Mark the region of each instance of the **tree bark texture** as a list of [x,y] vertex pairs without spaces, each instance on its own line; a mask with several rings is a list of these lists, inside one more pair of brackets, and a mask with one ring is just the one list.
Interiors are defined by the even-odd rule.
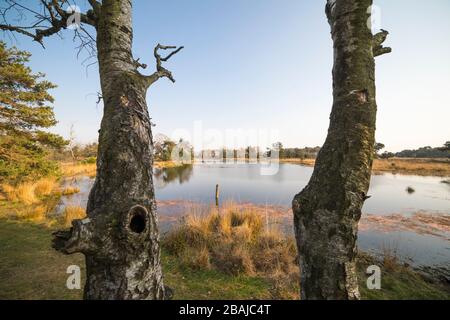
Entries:
[[140,66],[132,55],[132,7],[131,0],[103,0],[101,6],[96,13],[97,47],[104,111],[99,137],[99,144],[96,180],[90,193],[87,209],[87,219],[80,221],[74,221],[71,231],[62,231],[55,234],[54,246],[65,253],[81,252],[86,256],[87,276],[84,295],[85,299],[166,299],[160,260],[160,245],[152,174],[153,156],[153,147],[150,116],[147,109],[146,94],[148,87],[160,77],[172,77],[168,69],[161,70],[150,76],[142,76],[136,69]]
[[375,73],[374,50],[380,47],[385,38],[378,43],[367,25],[370,14],[369,8],[372,4],[372,0],[328,0],[326,10],[334,46],[333,89],[333,102],[327,138],[318,155],[312,176],[308,184],[293,200],[294,225],[299,257],[301,276],[301,299],[359,299],[359,295],[355,260],[357,251],[356,246],[358,223],[360,219],[362,206],[367,198],[374,152],[376,115],[375,86]]

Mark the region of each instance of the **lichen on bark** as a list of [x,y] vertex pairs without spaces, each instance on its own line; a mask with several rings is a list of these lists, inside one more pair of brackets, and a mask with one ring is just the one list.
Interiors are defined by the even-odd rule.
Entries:
[[158,65],[158,70],[149,77],[138,72],[137,67],[145,67],[132,57],[132,4],[130,0],[104,0],[96,11],[97,48],[104,112],[99,133],[99,144],[96,180],[90,193],[87,208],[87,219],[73,222],[71,231],[60,231],[55,233],[54,244],[55,248],[67,254],[81,252],[86,256],[87,275],[84,298],[89,299],[166,299],[169,291],[164,285],[160,259],[160,244],[152,173],[153,157],[153,147],[151,123],[146,101],[147,90],[151,84],[162,77],[167,77],[174,81],[170,72]]
[[294,224],[298,250],[301,275],[301,299],[359,299],[355,267],[357,230],[363,204],[367,197],[372,166],[376,116],[374,47],[376,43],[367,22],[370,17],[368,9],[372,4],[372,0],[336,0],[326,2],[326,13],[331,29],[331,34],[334,46],[333,87],[333,104],[327,138],[318,155],[312,176],[308,184],[293,200]]

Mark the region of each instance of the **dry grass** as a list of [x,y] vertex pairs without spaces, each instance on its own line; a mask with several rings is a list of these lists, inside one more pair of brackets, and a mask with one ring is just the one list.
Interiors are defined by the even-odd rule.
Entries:
[[247,208],[243,209],[232,205],[228,205],[221,209],[220,214],[213,208],[209,214],[201,216],[195,213],[187,216],[181,224],[173,229],[163,240],[164,245],[171,254],[175,255],[187,266],[193,269],[204,270],[214,269],[230,275],[263,276],[272,283],[271,293],[273,298],[286,298],[296,296],[298,291],[298,267],[295,260],[297,255],[294,241],[276,230],[265,230],[263,217],[257,212]]
[[35,183],[35,187],[34,192],[37,196],[45,196],[49,195],[54,191],[57,184],[56,179],[57,178],[50,177],[41,179]]
[[400,266],[399,262],[398,247],[398,243],[396,243],[388,244],[384,243],[381,250],[382,254],[382,262],[383,266],[386,271],[395,271]]
[[297,158],[294,158],[290,159],[279,159],[280,163],[293,163],[300,164],[306,166],[314,166],[315,164],[315,159],[310,158],[304,159]]
[[407,174],[425,175],[448,176],[450,175],[450,161],[443,159],[436,159],[396,158],[390,159],[375,159],[373,166],[373,171],[378,172],[391,172]]
[[17,195],[14,187],[8,184],[2,184],[1,187],[2,194],[5,200],[13,202],[16,202],[17,200]]
[[35,222],[41,222],[45,221],[47,217],[48,211],[47,207],[43,205],[39,205],[34,207],[30,207],[25,210],[19,211],[17,213],[17,218],[24,220]]
[[[62,162],[60,164],[62,175],[66,177],[84,176],[95,177],[96,175],[96,163],[84,163]],[[177,163],[172,161],[154,161],[154,168],[168,168],[177,167],[183,164]]]
[[57,204],[61,195],[70,195],[81,191],[75,187],[69,187],[61,191],[58,187],[58,183],[56,178],[48,177],[39,180],[35,182],[26,182],[15,185],[4,184],[0,185],[0,189],[3,197],[6,202],[0,213],[1,217],[29,221],[51,225],[60,221],[66,226],[70,226],[73,219],[79,219],[85,217],[85,210],[78,207],[68,207],[66,208],[62,219],[56,219],[48,214],[53,211]]
[[96,164],[76,163],[61,163],[60,165],[63,176],[67,177],[71,177],[84,175],[85,176],[94,177],[96,174]]
[[17,202],[28,205],[34,204],[40,202],[40,197],[47,196],[53,193],[57,184],[56,178],[49,177],[41,179],[35,182],[26,182],[15,185],[5,184],[1,184],[1,190],[6,200],[14,203]]
[[68,187],[64,189],[63,189],[61,193],[63,196],[67,196],[75,194],[80,192],[80,189],[77,187]]
[[48,214],[54,210],[58,203],[60,195],[56,177],[48,177],[32,182],[26,182],[15,185],[5,184],[0,185],[0,189],[2,194],[0,216],[7,219],[27,221],[50,226],[56,223],[56,219]]
[[[389,159],[374,159],[373,167],[372,169],[375,173],[390,172],[404,174],[424,175],[439,176],[450,176],[450,160],[446,159],[431,159],[409,158],[393,158]],[[315,162],[315,159],[280,159],[280,163],[296,163],[308,166],[314,166]]]
[[31,183],[27,182],[23,183],[14,186],[7,184],[3,184],[1,187],[2,191],[4,194],[7,201],[14,202],[20,202],[29,205],[38,202],[38,199],[35,193],[36,184]]
[[73,219],[74,220],[79,219],[84,219],[86,216],[86,210],[78,206],[66,206],[64,212],[64,226],[67,227],[71,227]]

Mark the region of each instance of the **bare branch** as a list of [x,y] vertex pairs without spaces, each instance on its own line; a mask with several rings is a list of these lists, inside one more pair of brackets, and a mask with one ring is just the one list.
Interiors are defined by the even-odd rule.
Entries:
[[7,25],[0,24],[0,30],[4,31],[8,31],[15,32],[28,36],[32,38],[36,41],[40,42],[42,45],[42,41],[39,41],[37,37],[36,39],[36,34],[34,34],[25,30],[25,28],[17,26]]
[[88,0],[89,3],[93,9],[96,15],[98,16],[100,12],[102,5],[101,3],[96,0]]
[[[173,77],[171,72],[163,67],[162,66],[162,62],[168,61],[172,56],[176,54],[184,48],[184,46],[177,47],[175,46],[166,46],[159,44],[154,48],[154,54],[156,61],[156,67],[157,71],[151,75],[146,77],[147,85],[149,86],[161,78],[166,77],[174,83],[176,81]],[[163,50],[176,49],[170,53],[170,54],[163,58],[162,58],[157,50]]]
[[99,104],[103,99],[103,97],[101,93],[99,92],[97,92],[97,98],[98,98],[96,103],[97,107]]
[[147,64],[144,64],[139,62],[140,60],[139,58],[133,61],[133,62],[136,68],[136,69],[141,68],[145,69],[147,68]]
[[[34,9],[20,3],[19,0],[5,0],[6,6],[0,8],[0,18],[1,16],[0,30],[5,31],[9,31],[15,33],[19,33],[29,37],[43,45],[43,38],[57,34],[61,31],[68,28],[72,17],[72,13],[63,9],[62,6],[69,3],[68,0],[39,0],[42,6],[41,10]],[[89,1],[94,8],[86,13],[80,13],[80,23],[96,27],[97,22],[97,17],[94,10],[100,10],[101,4],[96,1]],[[86,43],[87,38],[91,42],[94,38],[83,28],[75,31],[76,38],[80,38],[82,45]],[[28,20],[28,18],[34,18],[30,24],[25,25],[12,24],[8,22],[9,15],[14,15],[15,20]],[[9,12],[15,10],[13,14]]]
[[[178,48],[175,46],[166,46],[158,44],[155,48],[154,51],[154,55],[157,61],[157,71],[159,67],[160,69],[161,67],[161,62],[165,62],[169,60],[173,55],[177,53],[185,47],[181,46],[177,49],[175,48]],[[174,49],[176,50],[171,53],[166,57],[162,59],[158,52],[159,49],[165,50]]]
[[386,39],[389,32],[385,30],[381,29],[381,32],[378,33],[373,36],[373,41],[372,39],[373,47],[373,52],[374,58],[383,54],[389,53],[393,50],[389,47],[383,47],[383,45],[382,45]]
[[184,48],[185,47],[181,46],[179,48],[172,52],[166,57],[165,58],[161,58],[161,62],[162,61],[166,62],[167,61],[174,55]]

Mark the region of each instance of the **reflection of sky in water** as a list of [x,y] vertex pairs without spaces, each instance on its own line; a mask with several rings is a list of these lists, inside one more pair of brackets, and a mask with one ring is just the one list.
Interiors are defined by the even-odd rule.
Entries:
[[62,184],[62,189],[72,186],[80,189],[80,192],[69,196],[63,196],[60,202],[56,208],[56,214],[59,214],[63,212],[65,206],[78,206],[86,208],[89,194],[91,188],[93,184],[94,180],[88,177],[77,177],[75,178],[69,178],[64,180]]
[[364,251],[383,252],[383,250],[397,250],[399,257],[412,264],[416,265],[443,266],[450,268],[450,243],[442,238],[405,231],[399,231],[387,233],[371,231],[365,231],[358,234],[358,247]]
[[[450,213],[450,188],[448,184],[440,183],[443,179],[439,177],[408,176],[388,174],[376,175],[372,177],[369,194],[373,196],[365,202],[364,211],[376,214],[391,213],[409,213],[420,210],[431,211],[439,211],[443,213]],[[416,191],[409,195],[405,190],[409,185]]]
[[[312,168],[291,164],[280,164],[278,174],[271,176],[261,176],[260,171],[260,166],[256,164],[206,164],[159,170],[155,170],[155,181],[156,196],[157,200],[186,200],[210,203],[214,201],[215,185],[220,184],[220,201],[231,199],[237,202],[250,202],[260,204],[268,204],[289,206],[294,195],[306,185],[312,173]],[[400,213],[408,215],[418,211],[436,212],[450,215],[450,186],[441,182],[443,178],[435,177],[407,176],[401,175],[385,174],[373,176],[369,193],[372,197],[365,202],[364,212],[378,215]],[[381,232],[370,230],[359,232],[358,245],[362,250],[380,252],[385,247],[398,247],[398,252],[401,257],[412,258],[411,264],[450,266],[450,242],[437,237],[409,232]],[[62,212],[65,205],[74,205],[86,207],[89,191],[92,186],[93,180],[86,177],[66,180],[64,186],[76,186],[80,189],[80,193],[67,197],[63,197],[57,209],[58,213]],[[406,189],[409,185],[415,189],[414,194],[407,194]]]
[[[194,166],[189,180],[181,184],[176,179],[159,187],[157,182],[156,194],[158,199],[182,199],[206,202],[212,202],[214,198],[215,184],[220,184],[220,196],[222,200],[232,199],[239,202],[251,202],[261,204],[273,204],[289,206],[294,195],[300,191],[307,183],[312,173],[312,168],[291,164],[280,164],[278,174],[271,176],[261,176],[260,171],[260,166],[256,164],[247,165],[243,164],[234,165],[230,164],[205,164]],[[403,176],[401,175],[386,174],[373,176],[369,193],[372,197],[366,201],[363,211],[372,214],[412,213],[422,210],[450,214],[450,187],[446,184],[440,182],[444,179],[437,177]],[[415,193],[409,194],[405,191],[408,186],[414,187]]]

